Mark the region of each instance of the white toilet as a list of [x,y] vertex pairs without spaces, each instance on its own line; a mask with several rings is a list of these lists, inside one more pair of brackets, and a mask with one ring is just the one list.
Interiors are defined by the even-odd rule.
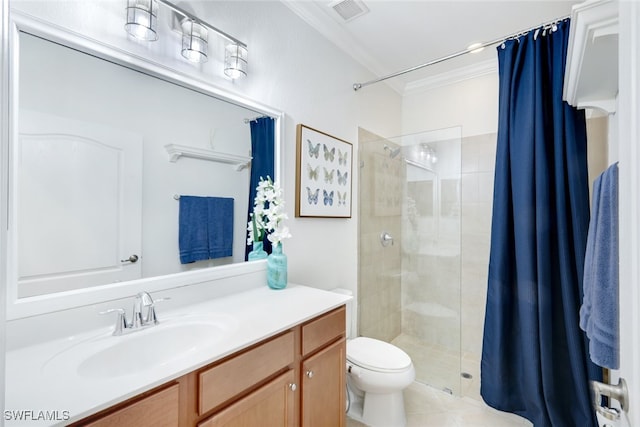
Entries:
[[[404,351],[393,345],[380,340],[364,337],[353,338],[351,331],[351,303],[347,303],[347,348],[346,352],[347,366],[347,415],[351,418],[372,427],[405,427],[406,421],[403,394],[403,390],[415,380],[415,370],[410,358]],[[351,291],[343,289],[335,289],[334,292],[352,295]]]

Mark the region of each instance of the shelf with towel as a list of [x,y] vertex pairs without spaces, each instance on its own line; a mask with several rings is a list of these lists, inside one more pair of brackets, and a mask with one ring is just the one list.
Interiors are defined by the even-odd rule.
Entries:
[[249,167],[252,157],[218,152],[211,150],[175,144],[168,144],[164,146],[169,156],[169,162],[176,162],[181,157],[187,157],[211,161],[234,165],[237,172]]

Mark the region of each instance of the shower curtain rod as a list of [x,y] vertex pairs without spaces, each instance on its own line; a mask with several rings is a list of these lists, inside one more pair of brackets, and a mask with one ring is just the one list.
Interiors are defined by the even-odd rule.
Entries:
[[247,124],[251,122],[256,121],[261,118],[266,117],[270,117],[266,115],[260,115],[262,116],[257,116],[250,118],[246,118],[243,120],[245,124]]
[[353,83],[353,90],[357,91],[363,87],[393,78],[411,72],[442,62],[473,52],[480,49],[501,43],[511,39],[515,39],[532,31],[542,28],[545,30],[556,23],[564,20],[570,18],[570,14],[562,17],[549,21],[538,26],[529,28],[510,35],[489,41],[476,46],[472,49],[466,49],[413,67],[362,83]]
[[438,173],[434,170],[420,163],[410,159],[405,158],[404,161],[408,164],[418,168],[432,173],[438,177]]

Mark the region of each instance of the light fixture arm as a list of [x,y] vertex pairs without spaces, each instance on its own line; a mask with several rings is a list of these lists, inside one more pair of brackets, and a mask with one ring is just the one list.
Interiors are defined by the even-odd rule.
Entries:
[[198,24],[203,26],[209,30],[214,32],[220,36],[246,49],[247,45],[232,36],[217,28],[204,21],[172,3],[166,0],[157,0],[157,1],[178,14],[193,21]]

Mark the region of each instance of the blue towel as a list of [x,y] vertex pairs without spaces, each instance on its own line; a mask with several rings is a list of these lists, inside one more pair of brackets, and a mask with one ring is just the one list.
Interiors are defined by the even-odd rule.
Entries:
[[618,294],[619,284],[618,261],[618,168],[616,163],[603,172],[594,182],[591,219],[589,227],[585,257],[584,278],[583,284],[584,292],[583,304],[580,310],[580,326],[586,333],[589,339],[589,354],[594,363],[605,368],[619,369],[619,343]]
[[233,243],[233,199],[229,198],[181,196],[179,212],[179,242],[180,260],[182,264],[192,263],[196,261],[222,257],[231,256]]
[[209,258],[219,258],[232,256],[234,216],[234,199],[228,198],[208,197],[208,236]]
[[192,263],[196,261],[208,259],[209,257],[208,229],[207,225],[208,221],[208,206],[207,199],[202,197],[186,196],[181,196],[179,200],[180,205],[179,210],[179,238],[180,260],[182,264]]

